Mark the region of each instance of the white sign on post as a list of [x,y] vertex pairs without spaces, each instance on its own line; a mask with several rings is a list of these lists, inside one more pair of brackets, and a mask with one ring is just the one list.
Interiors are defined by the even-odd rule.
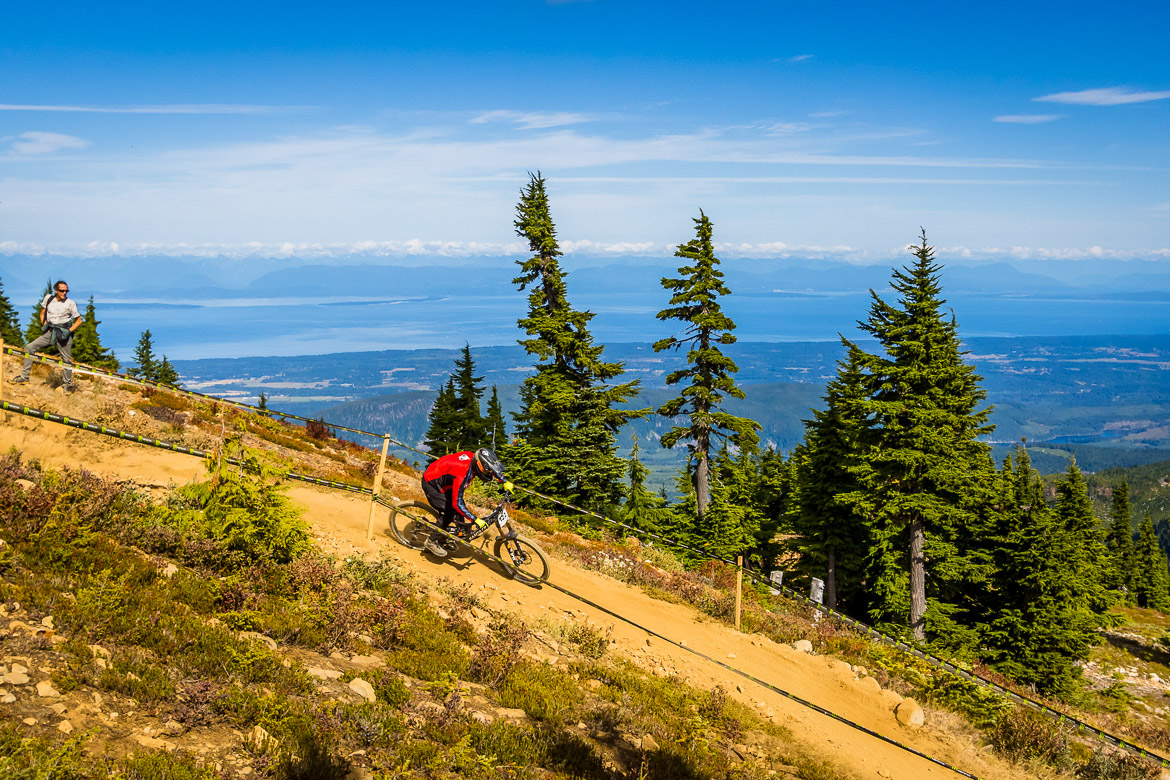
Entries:
[[770,594],[774,596],[780,594],[779,588],[781,588],[783,584],[783,580],[784,570],[771,570],[769,577],[770,581],[774,584],[774,588],[770,589]]

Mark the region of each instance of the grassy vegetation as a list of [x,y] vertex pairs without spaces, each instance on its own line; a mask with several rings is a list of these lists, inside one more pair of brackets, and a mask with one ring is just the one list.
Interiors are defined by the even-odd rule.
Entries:
[[[24,648],[53,659],[57,689],[132,699],[146,715],[194,730],[224,726],[254,736],[224,748],[263,778],[342,778],[356,762],[384,777],[726,778],[763,778],[778,766],[796,767],[796,776],[812,779],[842,776],[793,747],[784,733],[726,699],[604,659],[609,636],[590,628],[563,627],[558,634],[572,663],[554,666],[524,656],[532,632],[513,616],[499,615],[478,632],[466,617],[481,605],[466,587],[443,585],[441,613],[418,582],[386,562],[328,559],[293,542],[305,530],[294,525],[274,536],[270,527],[288,519],[288,508],[277,503],[266,512],[250,511],[250,524],[220,522],[213,510],[245,509],[275,476],[264,469],[216,471],[207,485],[176,491],[160,503],[84,472],[47,470],[11,454],[0,460],[0,533],[6,553],[0,563],[0,599],[38,617],[51,615],[64,643]],[[230,776],[188,753],[137,750],[121,758],[85,748],[111,738],[99,730],[72,736],[33,730],[0,716],[0,776],[20,778],[206,778]],[[383,655],[388,666],[351,672],[331,688],[310,676],[296,654],[340,650]],[[356,675],[371,683],[377,700],[356,702],[342,686]],[[759,756],[743,762],[729,750],[741,741],[760,746]],[[279,642],[276,653],[240,632],[258,632]],[[91,644],[109,652],[96,657]]]

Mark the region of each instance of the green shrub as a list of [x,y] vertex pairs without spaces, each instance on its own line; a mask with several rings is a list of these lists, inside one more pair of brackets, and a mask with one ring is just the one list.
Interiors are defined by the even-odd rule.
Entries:
[[525,624],[514,616],[504,616],[494,619],[486,635],[481,638],[469,666],[469,673],[472,679],[493,688],[497,688],[506,681],[519,661],[521,649],[530,636],[530,632]]
[[574,682],[567,674],[547,664],[537,664],[526,660],[522,660],[515,665],[506,679],[497,691],[500,702],[506,707],[523,709],[531,718],[559,726],[574,718],[581,703],[581,695]]
[[1094,753],[1090,760],[1076,769],[1075,774],[1076,780],[1157,780],[1162,772],[1153,763],[1119,751],[1107,753],[1103,750]]
[[171,753],[163,752],[143,752],[124,759],[121,766],[125,780],[214,780],[220,776],[212,768],[204,765],[192,755],[180,752]]
[[1000,752],[1015,762],[1034,760],[1057,767],[1066,766],[1070,760],[1069,736],[1066,729],[1040,714],[1017,706],[1000,717],[988,733],[989,742]]

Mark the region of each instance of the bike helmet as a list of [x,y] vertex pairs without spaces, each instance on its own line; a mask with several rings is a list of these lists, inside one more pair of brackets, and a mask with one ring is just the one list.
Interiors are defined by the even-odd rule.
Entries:
[[473,467],[476,475],[485,480],[501,482],[505,482],[504,468],[495,452],[486,448],[476,450],[473,462]]

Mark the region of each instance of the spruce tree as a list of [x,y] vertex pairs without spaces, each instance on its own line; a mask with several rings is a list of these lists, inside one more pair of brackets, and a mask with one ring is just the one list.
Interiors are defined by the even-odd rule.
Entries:
[[114,353],[102,346],[97,327],[100,323],[96,318],[96,308],[91,295],[82,318],[82,322],[75,332],[72,348],[72,358],[78,362],[101,368],[117,371],[120,365]]
[[1128,599],[1133,597],[1134,558],[1135,552],[1133,540],[1130,501],[1130,490],[1127,480],[1114,488],[1111,509],[1111,523],[1105,543],[1109,553],[1109,565],[1104,573],[1106,585],[1109,589],[1129,594]]
[[3,284],[0,280],[0,338],[9,346],[22,347],[26,342],[19,326],[19,316],[17,311],[3,292]]
[[149,381],[157,381],[158,364],[153,351],[152,337],[149,330],[145,330],[141,335],[135,349],[134,356],[135,367],[128,370],[129,375]]
[[258,398],[257,408],[261,410],[267,410],[267,397],[265,393],[261,391]]
[[1141,607],[1163,610],[1170,610],[1170,573],[1167,569],[1167,559],[1158,542],[1150,512],[1147,511],[1140,525],[1135,554],[1134,587],[1136,603]]
[[475,450],[482,446],[485,435],[485,423],[480,412],[480,400],[484,391],[479,384],[484,378],[474,376],[474,364],[471,354],[469,344],[465,344],[461,357],[456,360],[456,370],[453,375],[455,392],[451,411],[456,439],[456,445],[459,450]]
[[831,608],[842,608],[861,616],[867,608],[866,591],[862,586],[866,573],[866,552],[869,548],[869,515],[871,511],[862,481],[866,466],[861,447],[865,392],[860,364],[863,355],[855,345],[843,340],[848,354],[838,364],[838,374],[826,385],[825,410],[813,410],[813,419],[805,421],[805,439],[793,455],[795,467],[791,520],[797,535],[793,543],[801,555],[801,571],[825,581],[825,605]]
[[1046,693],[1067,699],[1075,694],[1081,671],[1076,662],[1086,658],[1091,647],[1099,642],[1096,630],[1100,622],[1068,575],[1065,560],[1076,540],[1044,500],[1043,484],[1023,449],[1017,449],[1014,467],[1010,456],[999,474],[995,499],[1001,532],[996,549],[996,569],[992,580],[983,640],[992,666],[1019,682],[1036,686]]
[[180,378],[176,370],[164,354],[161,362],[156,366],[154,380],[160,383],[171,386],[180,386]]
[[491,397],[487,405],[487,413],[484,421],[485,425],[484,442],[493,449],[507,445],[508,441],[502,407],[498,397],[497,387],[493,385]]
[[617,505],[622,495],[623,461],[617,456],[615,438],[617,430],[631,418],[643,416],[646,412],[615,408],[637,394],[639,382],[608,384],[624,372],[623,363],[603,361],[604,346],[594,344],[588,325],[594,314],[573,309],[569,302],[557,242],[543,177],[537,172],[522,191],[514,222],[517,234],[527,240],[532,257],[518,262],[522,272],[514,281],[521,291],[530,288],[528,314],[517,322],[529,337],[518,342],[538,360],[534,373],[525,379],[520,391],[521,410],[514,415],[519,444],[508,449],[507,458],[517,482],[588,508]]
[[456,418],[454,411],[455,394],[454,379],[449,377],[446,385],[441,386],[435,402],[429,413],[429,425],[424,441],[424,445],[430,454],[436,457],[458,451],[455,433]]
[[661,534],[669,523],[664,500],[646,487],[646,479],[649,472],[640,460],[638,439],[635,435],[628,463],[628,472],[629,488],[620,515],[623,522],[643,530]]
[[[691,262],[677,269],[681,278],[662,278],[662,286],[673,293],[668,308],[657,313],[658,320],[678,320],[685,324],[684,334],[660,339],[653,346],[655,352],[687,346],[687,367],[670,373],[664,379],[668,386],[687,382],[680,395],[664,404],[656,412],[671,419],[686,416],[686,424],[673,426],[661,439],[661,446],[671,448],[684,441],[693,458],[697,520],[701,527],[711,502],[710,488],[711,454],[718,441],[733,437],[746,443],[756,443],[758,424],[746,418],[735,416],[723,410],[721,403],[725,397],[744,399],[744,392],[737,387],[732,376],[738,369],[734,361],[722,353],[718,346],[735,344],[735,324],[722,310],[719,299],[731,293],[725,284],[712,243],[713,225],[700,209],[700,218],[695,219],[696,238],[678,247],[675,256]],[[712,531],[712,542],[726,547]],[[725,525],[731,520],[724,518],[720,523]]]
[[[894,272],[891,285],[900,298],[894,306],[872,291],[869,317],[858,325],[881,346],[881,354],[860,353],[859,362],[867,392],[860,440],[866,461],[865,490],[873,499],[872,563],[881,578],[872,584],[880,599],[870,608],[873,621],[887,625],[907,621],[915,639],[925,640],[929,602],[934,632],[942,634],[956,629],[955,609],[971,582],[987,576],[978,554],[979,508],[987,502],[985,492],[994,471],[987,445],[978,438],[991,432],[990,408],[977,409],[986,396],[974,367],[964,362],[955,318],[943,316],[939,266],[923,232],[912,264]],[[908,569],[908,582],[889,579],[894,568]],[[929,558],[933,568],[928,595],[926,563]],[[905,599],[898,591],[907,585]]]

